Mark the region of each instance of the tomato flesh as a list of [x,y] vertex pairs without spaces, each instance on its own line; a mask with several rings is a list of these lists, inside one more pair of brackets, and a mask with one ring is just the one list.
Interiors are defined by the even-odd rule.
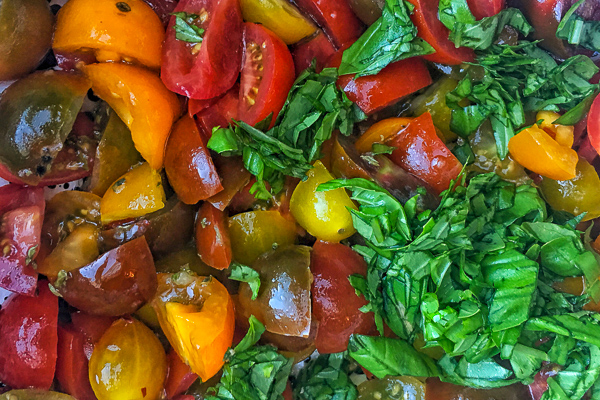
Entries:
[[196,228],[196,244],[199,255],[203,262],[217,269],[225,269],[229,267],[232,259],[232,251],[227,224],[224,212],[212,206],[210,203],[206,202],[201,207],[197,215]]
[[196,116],[198,126],[204,138],[207,140],[212,136],[212,129],[217,126],[224,127],[228,127],[231,122],[238,119],[239,88],[237,84],[233,88],[228,91],[213,104],[199,112]]
[[171,399],[181,394],[187,390],[198,377],[198,375],[193,373],[188,365],[183,362],[175,350],[172,349],[167,355],[168,371],[165,386],[165,390],[167,399]]
[[95,400],[96,398],[92,390],[88,377],[88,359],[85,353],[86,340],[84,334],[77,331],[72,325],[58,326],[58,357],[56,367],[56,377],[59,382],[62,389],[79,400]]
[[58,299],[50,290],[46,282],[40,282],[38,297],[32,297],[16,294],[9,298],[0,311],[0,362],[0,381],[13,388],[35,388],[49,390],[54,378],[55,368],[57,357],[57,339]]
[[176,39],[174,28],[176,17],[172,16],[168,27],[164,44],[161,71],[161,77],[166,87],[172,91],[194,99],[210,99],[224,93],[234,85],[239,73],[241,61],[242,35],[242,16],[238,1],[232,0],[183,0],[175,7],[175,12],[185,12],[199,15],[202,21],[201,26],[205,31],[201,45],[190,43]]
[[276,117],[286,101],[287,95],[294,82],[294,66],[292,57],[285,43],[271,31],[258,24],[252,23],[244,23],[244,61],[242,66],[238,115],[240,120],[253,126],[259,122],[272,115],[270,127],[274,125]]
[[588,138],[590,143],[599,155],[600,153],[600,95],[598,95],[593,102],[588,115],[587,122],[587,126]]
[[477,20],[479,20],[485,17],[489,17],[498,14],[505,6],[505,0],[467,0],[468,5],[471,11]]
[[294,47],[292,54],[294,60],[295,70],[297,76],[312,64],[314,59],[316,63],[316,73],[320,72],[325,66],[330,58],[334,55],[336,50],[332,43],[322,31],[319,31],[316,36],[314,36],[309,40],[301,42]]

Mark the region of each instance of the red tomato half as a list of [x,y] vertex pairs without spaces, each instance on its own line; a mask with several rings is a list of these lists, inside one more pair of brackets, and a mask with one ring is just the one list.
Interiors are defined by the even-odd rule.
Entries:
[[467,0],[468,5],[471,11],[477,20],[479,20],[485,17],[489,17],[498,14],[505,6],[505,0]]
[[241,75],[238,116],[240,120],[253,126],[272,114],[271,127],[272,127],[278,114],[286,100],[287,95],[295,80],[293,59],[285,43],[271,31],[258,24],[252,23],[244,23],[244,58]]
[[209,202],[204,202],[197,215],[196,228],[196,245],[198,253],[203,262],[216,269],[225,269],[229,267],[232,259],[232,253],[231,246],[227,224],[224,212],[212,206]]
[[411,15],[411,19],[418,29],[419,36],[429,43],[437,52],[423,57],[430,61],[444,64],[455,65],[474,60],[474,50],[463,47],[458,48],[448,39],[449,31],[438,19],[438,0],[407,0],[416,7]]
[[410,173],[423,180],[439,193],[449,188],[452,179],[456,179],[462,168],[461,164],[437,135],[430,113],[425,113],[415,118],[392,139],[387,144],[397,148],[390,156],[392,161]]
[[9,298],[0,311],[0,381],[13,388],[27,388],[31,387],[48,390],[54,378],[55,368],[57,357],[57,338],[58,298],[49,290],[47,282],[40,282],[38,297],[32,297],[16,294]]
[[296,75],[298,75],[303,71],[310,66],[313,60],[316,60],[316,72],[320,72],[325,66],[330,58],[334,55],[336,50],[332,43],[322,31],[319,31],[317,35],[296,45],[292,51],[292,55],[294,60]]
[[212,136],[212,129],[218,126],[223,127],[227,127],[234,119],[238,119],[239,88],[237,84],[233,88],[228,91],[213,104],[199,112],[196,116],[198,125],[204,138],[207,140]]
[[175,9],[176,12],[185,12],[199,15],[203,21],[199,26],[205,30],[202,42],[198,50],[198,45],[176,39],[174,28],[176,17],[172,16],[166,34],[163,50],[161,77],[167,88],[177,93],[196,99],[209,99],[223,94],[234,85],[240,71],[242,39],[242,17],[239,2],[235,0],[182,0]]
[[354,274],[367,275],[367,266],[363,258],[350,248],[342,244],[317,241],[313,247],[311,255],[311,269],[314,280],[312,286],[313,315],[319,322],[315,344],[320,354],[341,352],[346,350],[350,335],[354,333],[367,334],[375,328],[373,313],[363,313],[358,309],[366,304],[365,298],[356,296],[354,288],[350,284],[348,277]]
[[427,379],[425,400],[526,400],[530,399],[527,386],[519,384],[489,390],[487,389],[477,389],[454,385],[449,383],[441,382],[437,379],[430,378]]
[[102,316],[98,316],[89,314],[79,311],[71,314],[71,318],[74,328],[83,334],[86,342],[84,348],[84,352],[88,360],[90,359],[94,346],[100,339],[104,333],[112,324],[117,318]]
[[363,32],[364,26],[354,13],[347,0],[295,0],[295,2],[301,9],[312,17],[338,47],[343,44],[355,41]]
[[0,287],[15,292],[33,296],[37,283],[37,273],[30,264],[37,254],[40,243],[43,216],[45,207],[45,202],[42,188],[23,187],[15,184],[0,187]]
[[589,141],[599,155],[600,153],[600,95],[598,95],[593,102],[588,114],[587,123],[587,128]]
[[85,352],[86,339],[83,333],[78,331],[71,324],[58,327],[58,357],[56,367],[56,377],[61,386],[62,390],[79,400],[97,400],[91,387],[88,375],[88,359]]

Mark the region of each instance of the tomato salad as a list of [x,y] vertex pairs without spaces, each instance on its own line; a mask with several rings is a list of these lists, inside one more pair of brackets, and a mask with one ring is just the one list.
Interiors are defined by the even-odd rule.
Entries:
[[0,400],[303,400],[600,399],[600,67],[600,0],[70,0],[56,4],[41,0],[0,0]]

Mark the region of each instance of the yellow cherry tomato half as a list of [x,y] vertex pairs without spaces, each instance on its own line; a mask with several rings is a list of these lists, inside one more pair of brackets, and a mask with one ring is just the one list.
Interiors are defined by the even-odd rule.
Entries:
[[333,242],[339,242],[355,233],[350,212],[347,208],[356,209],[356,207],[344,189],[339,189],[328,191],[316,191],[319,185],[334,179],[321,162],[317,161],[312,169],[307,172],[308,179],[298,184],[292,195],[290,203],[290,211],[298,223],[312,235],[321,240]]
[[134,319],[119,319],[112,324],[95,346],[89,362],[89,378],[93,390],[99,400],[157,400],[161,394],[167,370],[166,354],[160,342],[153,332],[141,322]]

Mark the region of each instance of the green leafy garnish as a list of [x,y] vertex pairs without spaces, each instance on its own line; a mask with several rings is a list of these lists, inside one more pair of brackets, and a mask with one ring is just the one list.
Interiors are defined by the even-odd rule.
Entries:
[[294,391],[294,398],[300,400],[323,400],[327,399],[340,400],[356,400],[358,396],[358,392],[355,386],[350,379],[349,375],[357,367],[355,362],[353,368],[351,360],[348,357],[347,352],[320,355],[310,360],[306,367],[301,370],[293,385]]
[[[286,175],[305,180],[307,171],[312,168],[312,163],[321,157],[321,147],[324,141],[328,140],[336,129],[346,136],[350,134],[355,123],[365,118],[364,114],[346,96],[336,85],[338,74],[334,68],[325,69],[317,75],[312,67],[303,72],[296,80],[280,113],[273,128],[265,131],[241,122],[236,122],[234,127],[215,129],[207,145],[211,150],[228,155],[243,155],[244,167],[258,179],[250,191],[258,198],[267,199],[282,189]],[[266,189],[265,181],[270,184],[271,190]]]
[[246,336],[235,348],[228,351],[225,356],[226,362],[220,382],[214,388],[210,388],[205,400],[234,400],[238,399],[257,400],[283,400],[282,394],[285,389],[292,368],[293,360],[280,355],[273,346],[259,346],[255,345],[266,328],[253,316],[249,320],[250,328]]
[[260,288],[261,284],[260,277],[259,273],[255,270],[245,265],[234,262],[231,267],[231,271],[229,279],[238,281],[248,283],[252,292],[252,300],[255,300],[257,298]]
[[575,13],[580,6],[586,1],[584,0],[579,0],[569,9],[562,19],[557,29],[556,34],[557,38],[565,40],[570,44],[580,46],[595,51],[600,51],[600,21],[591,21],[585,20],[580,16]]
[[433,53],[434,49],[426,42],[417,36],[417,29],[409,18],[414,8],[412,4],[404,0],[386,0],[381,17],[375,21],[359,39],[344,52],[339,70],[340,75],[353,74],[357,77],[376,74],[391,63],[409,58]]
[[200,19],[199,15],[183,12],[176,12],[172,13],[176,18],[174,28],[176,35],[176,39],[179,40],[191,43],[200,43],[203,41],[204,29],[196,25]]

